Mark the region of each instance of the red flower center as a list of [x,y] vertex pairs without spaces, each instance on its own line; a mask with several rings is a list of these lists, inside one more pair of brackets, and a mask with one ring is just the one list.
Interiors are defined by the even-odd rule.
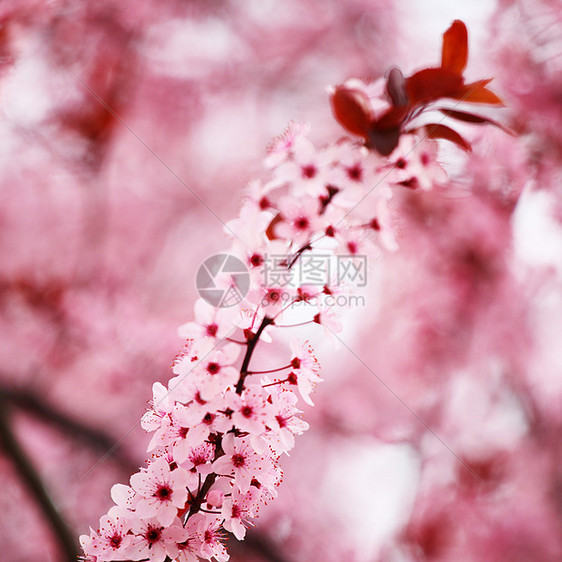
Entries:
[[218,363],[214,362],[210,362],[207,366],[207,370],[209,374],[213,375],[218,373],[220,370],[220,366]]
[[251,262],[250,263],[253,267],[257,267],[261,265],[262,265],[264,260],[262,255],[257,253],[253,253],[249,260]]
[[360,165],[359,164],[355,164],[354,166],[347,168],[347,173],[349,178],[356,181],[361,181],[363,175],[363,171]]
[[211,337],[215,337],[217,333],[218,329],[218,325],[216,323],[212,323],[206,327],[206,334]]
[[246,405],[241,409],[241,413],[244,417],[249,418],[252,416],[253,412],[253,408],[250,406]]
[[162,529],[158,527],[154,527],[150,526],[147,530],[145,534],[145,538],[150,544],[151,545],[159,541],[161,536],[161,533]]
[[245,457],[241,454],[237,453],[232,456],[232,462],[234,467],[239,468],[245,465]]
[[172,495],[173,490],[167,485],[163,485],[158,488],[154,495],[156,497],[162,501],[166,501],[170,499]]
[[301,171],[303,179],[304,178],[311,179],[315,177],[317,173],[317,168],[313,165],[305,165],[307,166],[302,166]]
[[207,543],[213,543],[215,538],[214,532],[208,529],[206,529],[204,535],[204,542]]

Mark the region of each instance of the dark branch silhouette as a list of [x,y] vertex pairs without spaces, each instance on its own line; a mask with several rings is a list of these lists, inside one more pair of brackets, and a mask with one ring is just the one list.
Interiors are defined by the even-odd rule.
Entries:
[[74,534],[69,528],[52,501],[38,473],[18,441],[11,428],[9,416],[10,411],[6,398],[0,393],[0,445],[5,454],[12,462],[18,475],[30,492],[43,514],[45,519],[51,527],[61,548],[62,560],[69,562],[76,562],[80,552],[79,547]]
[[[112,457],[124,470],[132,472],[136,471],[138,467],[138,461],[132,458],[116,444],[116,439],[99,429],[95,429],[84,423],[62,412],[37,395],[33,390],[25,389],[11,388],[0,383],[0,400],[4,400],[9,405],[16,407],[56,428],[69,436],[98,450],[105,451],[112,450]],[[5,381],[8,377],[2,377]]]

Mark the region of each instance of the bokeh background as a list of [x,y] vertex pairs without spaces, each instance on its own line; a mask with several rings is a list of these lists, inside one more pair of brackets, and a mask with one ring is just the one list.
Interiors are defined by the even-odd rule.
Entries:
[[493,86],[509,107],[496,114],[518,134],[474,127],[465,129],[475,146],[469,158],[449,146],[441,156],[451,175],[450,186],[430,193],[397,193],[393,206],[400,250],[371,265],[367,307],[350,311],[342,337],[351,350],[318,340],[325,378],[305,416],[312,428],[283,462],[285,475],[278,499],[266,508],[243,544],[231,544],[232,560],[253,562],[552,561],[562,560],[562,117],[562,10],[557,0],[480,0],[469,3],[419,0],[97,0],[1,0],[0,19],[0,557],[3,562],[69,561],[70,543],[110,508],[109,490],[143,464],[148,437],[137,424],[151,397],[151,383],[169,379],[169,367],[180,344],[175,328],[192,318],[195,270],[205,258],[229,246],[221,224],[237,215],[244,185],[261,174],[266,145],[290,120],[310,122],[314,141],[330,143],[343,134],[330,115],[326,87],[351,77],[376,78],[395,63],[406,73],[440,62],[441,35],[455,17],[466,21],[470,34],[469,80],[494,76]]

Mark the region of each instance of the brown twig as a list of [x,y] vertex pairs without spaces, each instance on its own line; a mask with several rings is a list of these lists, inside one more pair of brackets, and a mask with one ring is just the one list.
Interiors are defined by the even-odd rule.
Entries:
[[46,520],[50,526],[60,546],[65,562],[76,562],[80,552],[79,547],[75,539],[75,535],[69,528],[52,501],[38,473],[25,452],[20,445],[16,436],[12,430],[9,417],[9,406],[4,396],[0,393],[0,444],[7,457],[11,460],[19,477],[25,484],[43,513]]
[[105,451],[112,449],[115,461],[127,471],[131,473],[137,470],[138,462],[131,458],[123,451],[115,447],[115,439],[100,430],[93,428],[88,425],[61,412],[55,407],[44,400],[32,391],[27,389],[11,388],[0,383],[0,396],[6,403],[16,407],[58,429],[79,441],[84,441],[93,448]]

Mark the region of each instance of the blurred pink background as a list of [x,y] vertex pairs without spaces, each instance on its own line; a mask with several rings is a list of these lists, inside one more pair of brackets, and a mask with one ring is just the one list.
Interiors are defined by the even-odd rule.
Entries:
[[[493,85],[509,106],[498,115],[519,134],[515,138],[488,128],[466,128],[475,148],[469,158],[446,146],[442,155],[452,181],[443,191],[398,193],[394,205],[401,249],[371,265],[367,308],[350,311],[343,337],[350,350],[316,338],[325,378],[304,416],[312,425],[282,464],[286,473],[277,499],[266,508],[243,544],[229,543],[233,561],[311,562],[492,561],[554,561],[562,559],[562,223],[560,164],[562,157],[562,11],[557,0],[450,2],[362,0],[258,0],[62,1],[4,0],[0,5],[0,399],[2,432],[0,436],[0,557],[4,562],[67,561],[45,504],[30,487],[40,481],[74,538],[87,531],[111,505],[109,490],[143,464],[148,437],[138,425],[155,381],[167,381],[171,361],[181,344],[175,328],[192,318],[195,272],[203,259],[229,246],[221,224],[237,215],[244,186],[260,173],[266,145],[291,120],[310,121],[315,142],[332,142],[343,134],[330,113],[326,87],[352,77],[377,78],[394,63],[407,72],[440,62],[441,35],[455,17],[468,23],[470,50],[467,79],[495,76]],[[15,451],[23,451],[29,465],[23,470]]]

